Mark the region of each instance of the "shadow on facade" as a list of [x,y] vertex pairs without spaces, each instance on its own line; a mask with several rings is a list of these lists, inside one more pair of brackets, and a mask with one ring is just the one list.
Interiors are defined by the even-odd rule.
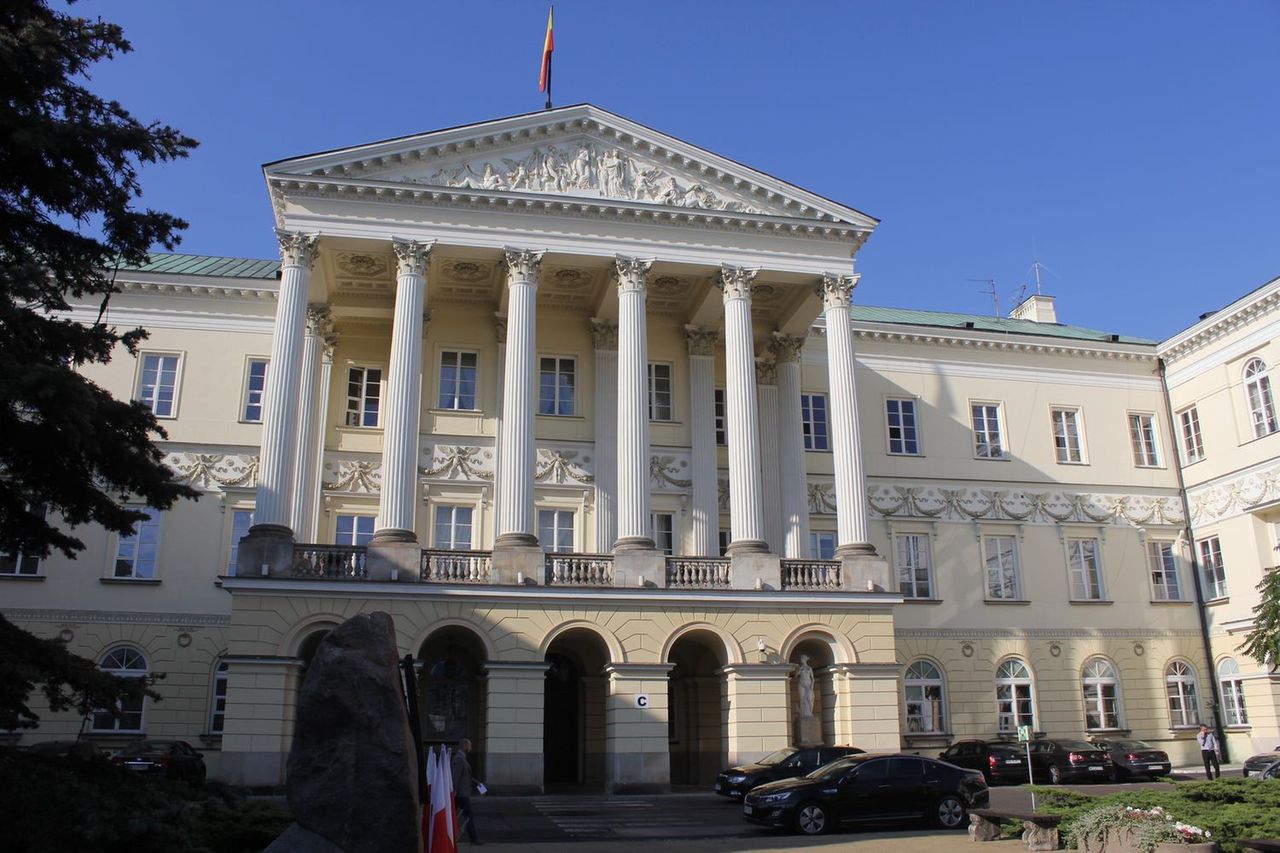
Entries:
[[717,774],[727,763],[727,734],[723,710],[727,701],[727,689],[724,676],[718,673],[726,664],[723,640],[712,632],[695,630],[683,635],[672,645],[668,662],[674,665],[669,677],[668,736],[669,743],[671,784],[707,786],[713,783]]
[[419,701],[422,737],[425,745],[442,744],[455,745],[463,738],[469,739],[473,745],[469,759],[476,778],[485,779],[486,733],[485,717],[486,692],[481,672],[485,658],[483,643],[473,631],[457,626],[448,626],[431,633],[419,650]]
[[587,629],[572,629],[555,638],[548,648],[545,660],[549,666],[545,678],[543,717],[544,786],[547,790],[580,787],[604,789],[606,781],[605,725],[607,680],[602,670],[609,660],[608,647],[598,635]]

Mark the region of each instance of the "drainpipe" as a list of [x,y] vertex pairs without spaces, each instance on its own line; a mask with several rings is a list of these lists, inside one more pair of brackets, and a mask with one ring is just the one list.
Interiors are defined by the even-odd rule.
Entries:
[[1184,517],[1184,533],[1188,547],[1198,615],[1212,698],[1213,727],[1220,747],[1222,763],[1229,761],[1228,747],[1221,716],[1221,698],[1211,646],[1207,613],[1204,601],[1201,572],[1196,553],[1195,541],[1191,525],[1191,514],[1177,438],[1177,429],[1172,408],[1166,374],[1166,365],[1163,358],[1157,357],[1158,371],[1166,415],[1169,423],[1173,463]]

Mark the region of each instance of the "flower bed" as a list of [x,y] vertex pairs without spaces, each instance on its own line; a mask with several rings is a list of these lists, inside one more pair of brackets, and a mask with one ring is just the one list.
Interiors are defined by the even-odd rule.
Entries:
[[1088,853],[1153,853],[1165,845],[1172,845],[1180,850],[1189,846],[1203,850],[1217,850],[1210,832],[1197,826],[1176,820],[1160,806],[1142,809],[1114,804],[1108,804],[1084,813],[1071,822],[1068,832],[1070,844]]

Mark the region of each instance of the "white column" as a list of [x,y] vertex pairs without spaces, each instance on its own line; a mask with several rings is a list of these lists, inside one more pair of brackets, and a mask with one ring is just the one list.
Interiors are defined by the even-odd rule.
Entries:
[[850,321],[851,296],[860,276],[825,273],[816,290],[823,300],[830,390],[830,422],[837,503],[838,557],[877,553],[869,542],[864,469],[862,465],[860,436],[855,383],[855,359]]
[[320,452],[331,371],[331,358],[324,360],[325,351],[331,347],[333,325],[329,307],[325,304],[308,305],[303,348],[301,378],[299,391],[300,405],[291,525],[298,542],[316,542],[315,516],[320,475]]
[[761,464],[751,309],[751,287],[757,271],[723,264],[719,280],[725,311],[726,398],[728,440],[731,540],[728,550],[730,554],[767,552],[763,526]]
[[595,443],[595,508],[596,512],[595,551],[605,552],[611,549],[617,538],[617,427],[618,325],[611,321],[592,318],[590,323],[595,355],[594,433]]
[[803,444],[803,427],[801,413],[801,367],[800,354],[805,340],[803,336],[790,336],[775,332],[772,347],[777,365],[778,399],[778,448],[779,452],[781,517],[783,530],[783,557],[790,559],[809,558],[809,522],[806,462]]
[[277,230],[282,256],[281,277],[270,359],[264,397],[264,414],[255,509],[255,530],[265,533],[290,534],[292,486],[298,422],[298,390],[301,372],[301,349],[311,271],[318,252],[317,237]]
[[718,472],[714,403],[715,379],[715,349],[718,338],[717,331],[686,326],[686,340],[689,354],[691,421],[691,473],[692,487],[691,510],[692,556],[717,556],[719,527]]
[[619,303],[617,397],[617,460],[618,538],[613,550],[654,549],[649,527],[650,503],[649,477],[650,455],[650,423],[648,415],[646,278],[653,261],[618,257],[614,260]]
[[533,516],[533,486],[535,466],[534,426],[536,382],[536,299],[542,252],[524,249],[509,249],[504,253],[508,276],[508,315],[502,417],[495,487],[497,499],[497,535],[494,546],[534,546],[538,545]]
[[380,542],[416,542],[417,468],[419,449],[421,402],[423,333],[426,274],[432,244],[393,239],[392,244],[397,260],[397,285],[385,405],[383,415],[382,485],[374,539]]
[[[496,379],[494,465],[495,472],[500,470],[501,439],[504,403],[506,365],[507,318],[504,313],[494,312],[495,323],[496,357],[497,366]],[[496,494],[486,489],[486,501],[493,519],[490,523],[494,524],[494,538],[497,534],[496,521]]]
[[781,494],[777,486],[781,480],[779,449],[779,418],[778,413],[779,397],[776,364],[770,359],[759,359],[756,363],[756,370],[762,483],[769,484],[762,490],[762,509],[764,521],[764,532],[769,551],[776,554],[782,554]]

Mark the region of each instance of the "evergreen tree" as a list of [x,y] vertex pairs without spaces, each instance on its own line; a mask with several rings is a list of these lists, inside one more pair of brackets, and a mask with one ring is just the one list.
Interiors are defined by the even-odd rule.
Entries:
[[1263,579],[1259,584],[1260,602],[1253,608],[1254,618],[1254,627],[1248,632],[1243,651],[1274,672],[1280,665],[1280,567],[1274,567],[1265,571]]
[[[43,556],[55,548],[71,557],[84,547],[73,528],[91,522],[125,535],[144,513],[121,504],[129,495],[161,510],[196,492],[173,481],[153,440],[167,437],[151,412],[141,404],[117,400],[79,371],[85,365],[108,362],[120,346],[133,355],[146,334],[141,328],[121,331],[103,321],[114,287],[112,269],[144,263],[153,245],[173,249],[187,223],[169,214],[135,206],[141,192],[137,173],[142,165],[185,157],[197,143],[166,124],[139,122],[117,102],[99,97],[86,87],[90,66],[132,49],[117,25],[54,11],[42,0],[9,0],[0,6],[0,550]],[[97,321],[79,322],[68,319],[69,298],[97,305]],[[60,515],[61,530],[28,508],[38,505]]]

